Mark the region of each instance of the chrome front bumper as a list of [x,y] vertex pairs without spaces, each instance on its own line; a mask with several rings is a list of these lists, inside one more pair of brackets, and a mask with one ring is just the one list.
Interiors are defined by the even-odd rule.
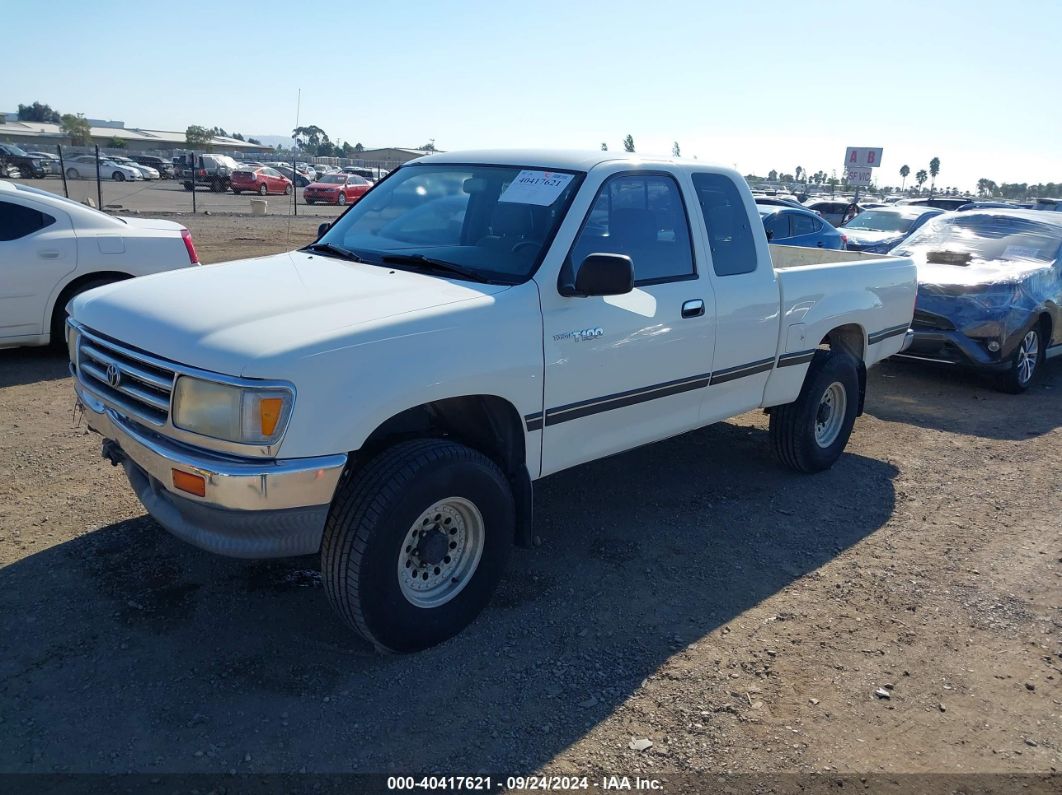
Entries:
[[[209,551],[243,559],[293,556],[317,552],[334,492],[348,459],[341,454],[302,459],[274,460],[250,460],[218,455],[170,440],[128,420],[95,398],[75,377],[75,390],[86,411],[89,427],[104,437],[104,455],[124,467],[133,489],[149,513],[173,535]],[[205,495],[200,497],[177,490],[173,485],[173,470],[201,476],[205,481]]]

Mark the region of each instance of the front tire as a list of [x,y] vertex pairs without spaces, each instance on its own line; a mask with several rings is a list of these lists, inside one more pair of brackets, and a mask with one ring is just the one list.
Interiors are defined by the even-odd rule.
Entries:
[[266,196],[268,192],[267,187],[264,183],[259,186],[257,193],[261,196]]
[[819,350],[814,355],[799,396],[793,403],[771,409],[769,432],[773,451],[779,461],[795,471],[809,473],[829,469],[842,454],[853,429],[859,402],[859,377],[857,360],[851,354],[830,350]]
[[124,182],[126,179],[125,175],[121,172],[116,171],[112,175],[112,180],[122,182]]
[[341,192],[337,198],[337,206],[345,206],[347,202],[346,195]]
[[997,376],[996,385],[999,390],[1011,394],[1020,394],[1027,390],[1039,372],[1045,356],[1045,336],[1042,332],[1042,327],[1038,324],[1026,332],[1011,358],[1009,369]]
[[329,601],[348,625],[382,652],[414,652],[433,646],[453,636],[470,624],[486,606],[503,573],[514,540],[515,508],[509,482],[496,464],[478,451],[450,441],[428,439],[402,442],[376,456],[360,471],[340,482],[325,528],[322,546],[322,578]]
[[78,179],[80,178],[79,172],[73,168],[66,168],[66,174],[67,178],[71,180]]

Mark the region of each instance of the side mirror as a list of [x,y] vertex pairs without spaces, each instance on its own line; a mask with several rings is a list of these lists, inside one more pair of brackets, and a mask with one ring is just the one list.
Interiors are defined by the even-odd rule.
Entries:
[[580,265],[575,280],[574,295],[588,297],[626,294],[634,289],[634,268],[631,258],[624,255],[599,253],[588,255]]
[[319,224],[317,232],[317,238],[319,239],[330,229],[331,224],[327,222]]

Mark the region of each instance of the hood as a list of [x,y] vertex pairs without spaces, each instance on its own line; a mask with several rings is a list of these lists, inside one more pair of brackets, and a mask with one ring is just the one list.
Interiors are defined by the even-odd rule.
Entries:
[[922,251],[923,256],[913,255],[917,269],[919,286],[937,286],[946,288],[948,292],[975,292],[981,289],[991,289],[997,285],[1016,285],[1031,277],[1048,274],[1051,268],[1050,263],[1041,263],[1026,261],[975,261],[968,265],[928,262]]
[[847,236],[850,242],[857,243],[863,245],[878,245],[893,242],[898,242],[905,237],[905,233],[900,232],[861,229],[845,227],[841,227],[838,231]]
[[280,378],[283,374],[256,372],[254,363],[283,355],[309,356],[342,344],[356,333],[370,333],[413,313],[439,314],[437,308],[490,300],[491,296],[509,288],[505,285],[487,285],[359,263],[298,251],[265,257],[183,269],[120,282],[83,293],[71,303],[72,317],[79,323],[122,342],[176,362],[225,374]]

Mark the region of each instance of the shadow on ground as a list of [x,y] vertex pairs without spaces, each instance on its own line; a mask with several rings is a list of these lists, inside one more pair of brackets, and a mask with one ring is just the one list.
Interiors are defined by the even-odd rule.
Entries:
[[865,410],[867,414],[887,421],[907,423],[944,432],[1004,440],[1018,440],[1043,435],[1062,425],[1062,358],[1048,361],[1036,381],[1025,394],[1013,395],[996,391],[989,376],[947,365],[890,359],[870,371]]
[[341,625],[326,603],[312,559],[254,563],[218,558],[180,543],[146,517],[117,523],[0,569],[0,634],[7,650],[0,661],[0,771],[157,771],[184,772],[308,770],[317,772],[530,771],[555,756],[605,718],[669,657],[829,560],[884,525],[893,509],[895,468],[879,461],[847,454],[832,471],[813,476],[792,475],[768,459],[765,432],[724,424],[566,472],[537,484],[536,521],[542,547],[517,551],[508,574],[488,611],[460,637],[425,653],[403,657],[376,655]]
[[0,388],[30,384],[69,377],[68,361],[66,350],[42,347],[0,350]]

